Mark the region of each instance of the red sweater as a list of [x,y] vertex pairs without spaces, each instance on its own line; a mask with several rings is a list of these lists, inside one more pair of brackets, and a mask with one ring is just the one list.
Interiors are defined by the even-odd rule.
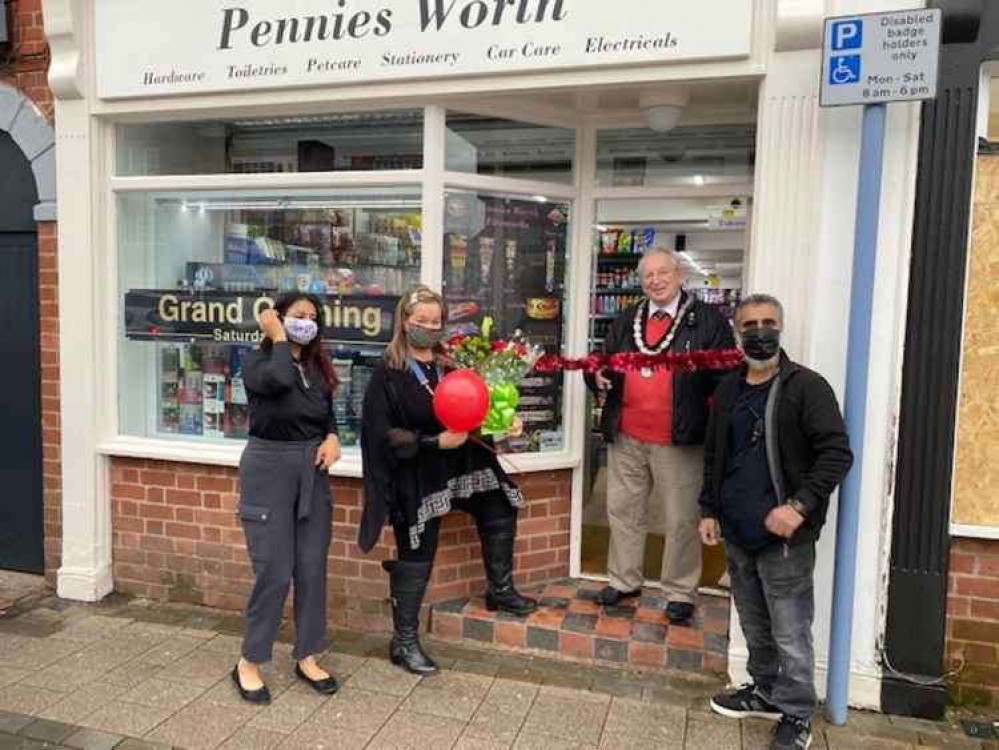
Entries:
[[[625,376],[622,410],[619,426],[620,432],[635,440],[662,445],[672,444],[673,400],[673,376],[670,370],[653,370],[652,377],[646,378],[639,372],[628,372]],[[646,322],[646,345],[653,346],[658,343],[670,328],[671,318],[657,319],[653,317]]]

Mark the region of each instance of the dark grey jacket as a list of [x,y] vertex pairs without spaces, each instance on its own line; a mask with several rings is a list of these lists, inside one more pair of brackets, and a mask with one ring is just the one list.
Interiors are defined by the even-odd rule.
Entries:
[[[832,388],[821,375],[793,362],[782,351],[780,371],[769,392],[765,417],[768,465],[777,503],[783,503],[793,498],[807,509],[806,520],[789,541],[791,545],[818,539],[826,517],[830,496],[852,467],[853,457],[845,424]],[[731,416],[746,370],[744,365],[740,371],[727,375],[716,391],[705,440],[704,481],[700,502],[702,517],[720,518],[722,487],[726,471],[727,444]]]

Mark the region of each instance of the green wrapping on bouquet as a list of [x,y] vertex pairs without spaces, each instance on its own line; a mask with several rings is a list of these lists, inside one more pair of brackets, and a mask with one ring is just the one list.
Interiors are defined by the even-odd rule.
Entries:
[[482,435],[495,435],[509,433],[514,423],[520,398],[519,390],[513,382],[506,381],[501,383],[489,384],[490,407],[481,429]]

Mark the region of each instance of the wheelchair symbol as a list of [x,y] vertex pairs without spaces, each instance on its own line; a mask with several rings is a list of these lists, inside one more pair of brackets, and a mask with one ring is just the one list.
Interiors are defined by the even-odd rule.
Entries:
[[847,55],[845,56],[838,56],[830,58],[830,69],[829,80],[831,85],[838,85],[856,83],[860,80],[861,58],[859,55]]

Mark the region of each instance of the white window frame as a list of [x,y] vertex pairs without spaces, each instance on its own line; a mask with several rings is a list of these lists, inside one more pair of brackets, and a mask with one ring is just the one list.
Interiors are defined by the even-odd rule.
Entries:
[[[370,188],[406,185],[421,186],[424,244],[421,255],[421,281],[435,288],[441,287],[444,261],[443,244],[444,195],[448,189],[468,189],[482,192],[529,197],[540,194],[578,206],[575,185],[445,171],[446,109],[433,105],[423,107],[424,118],[423,169],[360,172],[115,176],[115,122],[106,122],[102,141],[105,184],[100,192],[103,202],[97,247],[104,248],[99,277],[103,280],[100,330],[107,332],[102,350],[105,378],[101,398],[101,438],[97,446],[101,455],[201,464],[237,466],[246,441],[177,440],[158,437],[141,437],[122,434],[119,422],[119,370],[121,302],[118,291],[118,195],[165,191],[229,191]],[[514,454],[510,462],[519,474],[572,468],[581,463],[582,441],[572,436],[582,431],[575,425],[586,401],[580,378],[566,378],[563,394],[563,447],[560,451]],[[332,476],[360,478],[362,473],[360,450],[347,450],[341,460],[329,470]],[[578,265],[577,239],[579,223],[573,218],[567,256],[572,266]],[[565,351],[578,351],[585,347],[585,328],[583,342],[571,340],[567,325]],[[577,287],[567,285],[566,310],[576,310],[570,290]],[[572,270],[569,275],[575,282],[578,271]]]

